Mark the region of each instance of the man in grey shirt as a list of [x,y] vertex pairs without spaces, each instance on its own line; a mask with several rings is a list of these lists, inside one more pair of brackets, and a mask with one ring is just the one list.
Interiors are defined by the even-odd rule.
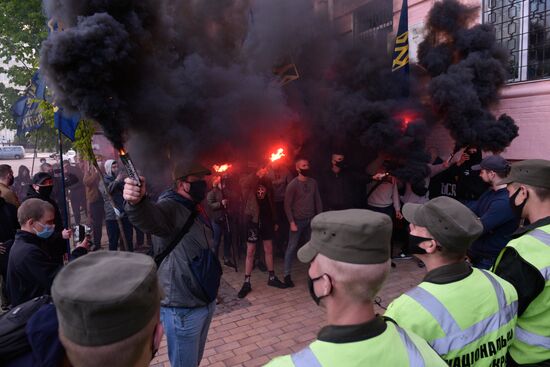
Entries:
[[308,241],[311,233],[310,224],[312,218],[316,215],[322,212],[322,203],[317,183],[314,179],[310,177],[309,160],[302,158],[296,159],[296,169],[298,173],[298,177],[294,178],[288,185],[286,189],[284,203],[286,215],[290,225],[289,240],[287,249],[285,255],[285,262],[284,266],[285,276],[284,281],[288,288],[294,286],[291,277],[291,272],[292,264],[297,250],[299,239],[303,233]]
[[289,225],[285,215],[284,200],[287,186],[294,177],[290,172],[285,163],[281,160],[277,160],[271,163],[271,167],[268,171],[267,176],[271,181],[273,188],[273,197],[278,227],[274,234],[273,242],[274,254],[283,257],[288,241]]

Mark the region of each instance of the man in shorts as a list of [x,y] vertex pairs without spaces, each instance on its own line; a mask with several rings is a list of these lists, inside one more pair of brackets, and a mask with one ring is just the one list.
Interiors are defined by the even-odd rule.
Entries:
[[277,229],[277,221],[275,208],[273,198],[273,189],[270,181],[266,176],[268,171],[264,168],[260,168],[256,173],[245,177],[242,183],[245,201],[244,212],[247,223],[247,254],[245,266],[245,279],[242,287],[238,294],[238,298],[243,298],[252,290],[250,281],[256,249],[256,244],[261,241],[263,245],[265,256],[265,260],[269,275],[268,280],[268,285],[277,288],[287,288],[274,274],[273,255],[273,242],[274,234]]

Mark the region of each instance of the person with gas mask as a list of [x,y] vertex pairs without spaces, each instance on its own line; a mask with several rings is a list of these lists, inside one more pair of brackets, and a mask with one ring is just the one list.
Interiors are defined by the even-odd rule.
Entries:
[[390,240],[392,229],[391,219],[386,215],[367,210],[357,209],[325,212],[316,216],[311,223],[312,233],[311,240],[298,251],[298,258],[301,262],[310,264],[308,272],[308,288],[313,301],[325,309],[327,325],[321,329],[316,340],[304,349],[291,355],[278,357],[266,366],[277,367],[344,366],[348,367],[363,366],[424,366],[428,367],[447,366],[441,358],[418,336],[402,328],[392,320],[379,316],[375,312],[373,302],[390,271]]
[[153,252],[156,258],[160,253],[166,255],[158,267],[158,276],[165,295],[162,301],[160,314],[167,338],[169,360],[172,367],[195,367],[199,365],[202,358],[209,328],[216,307],[216,299],[208,296],[194,273],[191,260],[201,257],[205,249],[213,249],[211,223],[201,203],[206,197],[208,187],[203,177],[212,173],[197,162],[189,165],[178,164],[173,171],[174,186],[160,195],[156,204],[145,195],[147,191],[145,178],[141,177],[141,186],[134,180],[126,177],[123,195],[126,201],[125,210],[131,223],[146,234],[152,234]]
[[310,238],[310,223],[314,216],[322,212],[323,208],[320,194],[316,180],[311,177],[311,173],[309,161],[304,158],[297,158],[295,165],[298,176],[291,181],[286,188],[284,205],[287,218],[290,225],[289,238],[288,245],[285,253],[284,266],[284,282],[287,287],[295,287],[291,277],[292,264],[299,244],[300,237],[304,235],[306,242]]
[[54,179],[48,172],[38,172],[33,176],[32,183],[28,188],[27,195],[23,201],[33,198],[45,201],[51,204],[54,208],[55,217],[54,218],[54,232],[46,241],[47,243],[46,250],[50,255],[54,261],[61,265],[64,263],[67,252],[68,252],[67,241],[71,237],[73,232],[72,229],[65,229],[63,223],[61,212],[55,199],[52,198],[52,193],[54,189]]
[[[7,273],[7,285],[8,295],[12,306],[16,306],[34,298],[50,293],[51,288],[54,278],[63,265],[54,260],[46,250],[49,245],[48,240],[55,234],[55,208],[51,203],[37,198],[31,198],[24,201],[18,210],[17,216],[21,229],[17,231],[14,242],[10,249]],[[77,258],[87,253],[89,245],[86,238],[82,243],[78,243],[72,254],[72,258]]]
[[252,291],[251,282],[251,275],[253,267],[257,244],[260,243],[263,245],[266,266],[268,271],[268,286],[279,288],[287,288],[276,276],[274,271],[273,250],[273,242],[274,234],[277,229],[277,216],[273,198],[274,194],[271,182],[267,176],[267,168],[260,168],[256,172],[244,177],[241,181],[245,200],[244,207],[244,215],[246,219],[247,227],[247,252],[245,264],[245,280],[238,294],[238,298],[243,298]]
[[404,204],[403,215],[410,224],[409,244],[411,253],[425,263],[428,272],[420,284],[396,299],[390,304],[385,315],[393,319],[401,326],[419,335],[451,366],[455,365],[484,366],[506,366],[506,353],[513,341],[515,327],[517,319],[517,293],[511,284],[491,272],[471,267],[465,260],[467,248],[483,233],[483,226],[479,218],[464,205],[452,198],[442,196],[431,200],[424,204]]
[[518,293],[518,321],[515,333],[515,340],[509,350],[508,366],[550,366],[550,206],[550,160],[527,160],[513,164],[509,175],[499,184],[506,184],[510,198],[510,205],[516,214],[531,224],[519,228],[512,236],[512,239],[501,252],[496,261],[493,269],[494,273],[510,282]]

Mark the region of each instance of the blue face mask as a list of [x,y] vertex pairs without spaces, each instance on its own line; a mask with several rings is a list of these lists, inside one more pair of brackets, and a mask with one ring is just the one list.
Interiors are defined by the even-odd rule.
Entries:
[[41,238],[46,239],[52,236],[53,232],[54,234],[55,226],[53,225],[48,225],[37,222],[43,229],[40,231],[36,231],[36,228],[35,231],[36,235]]

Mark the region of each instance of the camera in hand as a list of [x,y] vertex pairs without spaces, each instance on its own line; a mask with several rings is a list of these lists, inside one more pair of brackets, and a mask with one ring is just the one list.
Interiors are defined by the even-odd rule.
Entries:
[[86,237],[90,238],[91,236],[92,228],[86,225],[81,224],[79,225],[75,225],[73,228],[74,241],[77,242],[83,242]]

